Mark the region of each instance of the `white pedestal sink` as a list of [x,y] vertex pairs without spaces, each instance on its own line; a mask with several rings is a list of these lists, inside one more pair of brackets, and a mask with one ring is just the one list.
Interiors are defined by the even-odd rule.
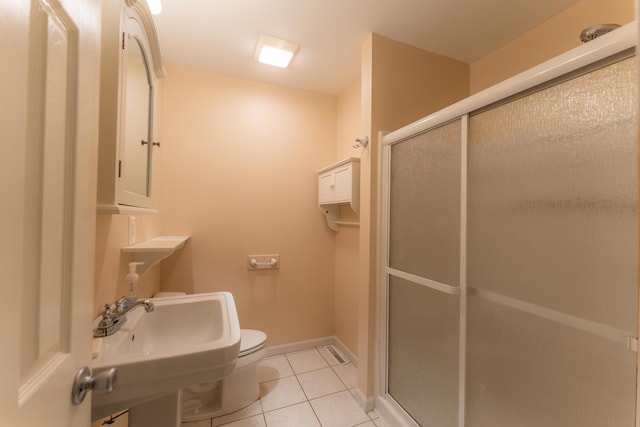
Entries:
[[[101,339],[99,355],[92,362],[93,375],[113,367],[118,368],[118,379],[114,391],[108,394],[92,394],[92,420],[99,419],[127,408],[131,410],[130,425],[177,426],[179,420],[178,393],[181,388],[193,384],[218,380],[232,373],[239,353],[241,332],[233,296],[227,292],[210,293],[152,299],[156,309],[148,314],[141,306],[126,314],[127,320],[118,332]],[[161,424],[144,418],[152,414],[162,415],[158,418],[166,421]]]

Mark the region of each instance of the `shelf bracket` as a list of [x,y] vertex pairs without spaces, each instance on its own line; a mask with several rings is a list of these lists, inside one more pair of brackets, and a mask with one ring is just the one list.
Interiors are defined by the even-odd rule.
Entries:
[[329,228],[334,231],[339,231],[339,225],[335,223],[340,220],[340,206],[336,204],[330,205],[319,205],[320,211],[325,215]]

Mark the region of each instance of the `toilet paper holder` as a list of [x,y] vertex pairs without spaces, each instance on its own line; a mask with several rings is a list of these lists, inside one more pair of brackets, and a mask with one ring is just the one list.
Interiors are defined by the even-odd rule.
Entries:
[[248,255],[248,270],[269,269],[275,269],[279,268],[279,254],[275,254],[271,255]]

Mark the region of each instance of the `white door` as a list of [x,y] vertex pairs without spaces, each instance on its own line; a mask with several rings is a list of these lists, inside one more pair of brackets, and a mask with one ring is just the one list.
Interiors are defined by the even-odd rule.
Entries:
[[90,396],[79,406],[71,405],[71,390],[74,375],[79,368],[90,364],[98,125],[100,10],[100,0],[0,0],[0,123],[1,144],[0,165],[0,425],[21,427],[44,426],[87,427],[90,423]]

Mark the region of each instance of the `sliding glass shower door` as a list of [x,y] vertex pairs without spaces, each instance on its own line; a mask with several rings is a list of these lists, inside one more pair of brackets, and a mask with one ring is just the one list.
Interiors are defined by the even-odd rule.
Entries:
[[466,425],[470,427],[516,426],[521,427],[633,427],[635,416],[636,354],[627,347],[636,335],[638,235],[637,227],[636,68],[633,57],[475,115],[469,120],[468,221],[468,316]]
[[581,72],[392,144],[384,153],[386,239],[384,277],[386,301],[386,392],[419,426],[430,427],[635,427],[638,302],[638,176],[637,69],[635,57],[611,60],[608,65]]
[[458,415],[459,351],[460,240],[461,134],[461,120],[457,120],[392,147],[390,190],[389,293],[389,342],[388,365],[389,392],[421,425],[446,427],[457,426]]

